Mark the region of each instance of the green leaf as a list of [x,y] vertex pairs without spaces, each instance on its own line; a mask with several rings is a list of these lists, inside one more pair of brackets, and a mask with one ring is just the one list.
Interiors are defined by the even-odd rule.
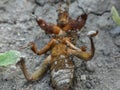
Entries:
[[20,52],[19,52],[15,50],[11,50],[9,51],[8,51],[4,53],[0,53],[0,66],[7,66],[13,64],[15,64],[19,59],[21,55]]
[[120,17],[118,12],[114,6],[112,6],[111,11],[113,21],[118,25],[120,25]]

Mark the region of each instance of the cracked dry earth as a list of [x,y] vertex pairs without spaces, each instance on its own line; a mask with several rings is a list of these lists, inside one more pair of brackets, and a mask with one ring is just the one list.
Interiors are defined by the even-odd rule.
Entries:
[[[77,58],[74,58],[75,62],[75,76],[74,81],[73,90],[120,90],[120,27],[115,24],[111,19],[111,15],[108,11],[108,13],[104,13],[100,16],[94,15],[92,14],[88,16],[87,22],[84,28],[79,32],[77,33],[81,36],[77,42],[78,47],[82,45],[83,44],[88,46],[89,48],[89,41],[85,35],[88,31],[93,30],[98,30],[99,34],[94,40],[96,48],[96,52],[94,57],[91,61],[85,62],[82,61]],[[17,50],[19,50],[26,58],[26,63],[30,73],[32,73],[42,61],[48,55],[43,55],[39,56],[35,55],[29,48],[21,50],[19,48],[27,43],[31,41],[36,41],[36,43],[39,43],[39,48],[42,48],[50,39],[50,37],[43,32],[39,27],[36,22],[33,16],[33,14],[34,14],[41,17],[48,22],[55,23],[56,23],[57,14],[56,12],[56,8],[57,10],[59,0],[0,0],[0,52],[4,52],[12,49]],[[51,88],[50,77],[50,72],[48,71],[44,77],[40,80],[32,83],[27,82],[24,77],[20,69],[19,68],[15,71],[11,71],[7,70],[4,68],[0,68],[0,90],[54,90]],[[78,7],[83,7],[85,11],[90,12],[90,11],[97,12],[102,12],[105,10],[110,10],[112,5],[115,5],[120,13],[120,1],[118,0],[72,0],[72,2],[70,6],[70,16],[74,18],[82,13],[81,9]]]

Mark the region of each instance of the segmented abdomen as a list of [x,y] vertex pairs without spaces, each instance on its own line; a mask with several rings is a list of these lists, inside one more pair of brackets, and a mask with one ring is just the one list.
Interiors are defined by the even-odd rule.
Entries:
[[70,61],[68,58],[59,58],[61,57],[57,58],[57,60],[54,60],[56,61],[52,64],[51,69],[51,74],[52,84],[55,89],[56,90],[70,90],[68,89],[72,86],[74,71],[74,65],[71,59]]

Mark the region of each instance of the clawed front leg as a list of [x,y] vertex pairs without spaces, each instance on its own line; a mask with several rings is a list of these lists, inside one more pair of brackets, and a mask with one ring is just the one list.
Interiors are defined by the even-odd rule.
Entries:
[[42,78],[45,73],[48,69],[49,64],[51,59],[51,55],[49,55],[43,62],[38,69],[39,70],[37,70],[31,75],[29,75],[28,71],[27,71],[24,58],[21,58],[19,62],[16,64],[20,66],[20,68],[22,71],[25,77],[28,81],[34,81],[39,79]]
[[31,50],[38,55],[44,54],[45,53],[54,45],[55,39],[52,39],[51,41],[40,50],[38,52],[36,44],[34,42],[30,42],[29,45],[31,46]]
[[85,25],[87,18],[87,14],[83,14],[80,16],[78,16],[76,20],[73,20],[73,19],[69,21],[67,25],[64,27],[63,28],[64,31],[73,30],[81,30],[81,28]]
[[59,26],[58,26],[54,24],[48,23],[42,19],[36,19],[37,22],[41,29],[45,31],[46,33],[51,34],[56,34],[57,35],[64,34],[64,33]]
[[89,33],[88,37],[89,37],[91,45],[91,48],[90,52],[86,52],[86,49],[85,51],[78,48],[73,45],[72,43],[68,42],[66,43],[70,45],[70,47],[74,48],[74,50],[72,49],[68,49],[68,54],[71,55],[77,56],[79,58],[85,60],[89,60],[93,57],[95,52],[95,48],[94,43],[92,37],[96,36],[98,33],[99,32],[94,33],[96,32],[92,33]]

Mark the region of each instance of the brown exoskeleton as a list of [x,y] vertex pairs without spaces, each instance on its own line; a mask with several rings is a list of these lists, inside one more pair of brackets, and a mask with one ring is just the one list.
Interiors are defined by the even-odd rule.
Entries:
[[35,43],[33,42],[31,42],[27,45],[30,45],[33,52],[39,55],[46,53],[48,51],[50,51],[51,54],[43,61],[38,70],[37,70],[31,75],[28,74],[25,63],[24,58],[20,58],[22,59],[17,63],[20,67],[25,77],[28,81],[34,81],[39,79],[43,77],[47,70],[50,70],[51,72],[51,77],[52,85],[55,89],[56,90],[70,90],[70,89],[72,85],[74,73],[74,66],[73,62],[70,58],[71,54],[73,56],[75,56],[86,61],[90,60],[94,55],[95,49],[94,45],[93,40],[92,38],[98,34],[98,32],[90,33],[88,35],[89,40],[90,38],[91,48],[90,52],[86,52],[86,47],[78,48],[73,44],[72,43],[72,36],[67,36],[67,31],[78,30],[82,28],[85,24],[87,18],[87,14],[84,14],[80,16],[78,16],[76,20],[71,19],[69,16],[68,10],[63,11],[63,10],[60,9],[58,15],[57,25],[48,23],[42,19],[37,19],[38,26],[39,25],[46,33],[55,35],[48,43],[48,44],[44,46],[41,50],[37,50],[37,47]]

